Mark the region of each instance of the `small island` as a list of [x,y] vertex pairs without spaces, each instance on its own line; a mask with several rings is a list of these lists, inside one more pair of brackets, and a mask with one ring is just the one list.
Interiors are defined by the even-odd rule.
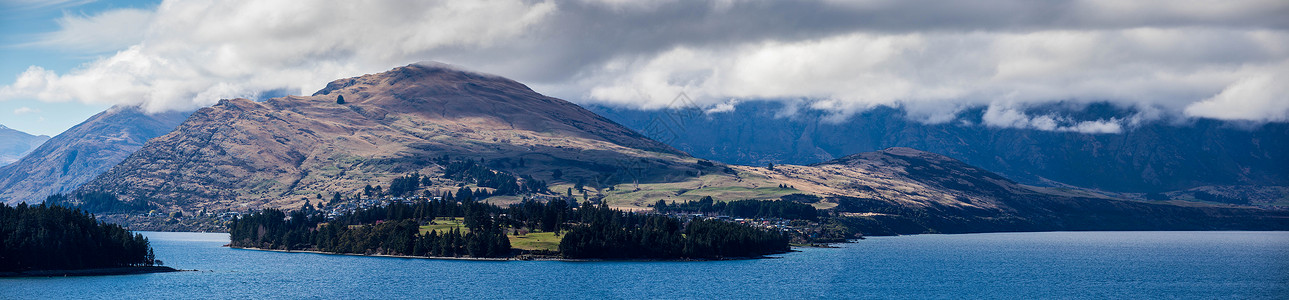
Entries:
[[117,225],[100,222],[93,215],[81,210],[46,204],[35,205],[19,204],[13,207],[0,203],[0,277],[90,276],[136,274],[178,271],[169,267],[161,266],[162,262],[156,259],[148,239],[141,234],[133,233]]
[[230,247],[265,250],[415,257],[494,260],[499,259],[559,259],[576,260],[599,259],[628,260],[713,260],[758,258],[790,251],[790,236],[784,232],[712,218],[618,211],[602,204],[598,205],[555,199],[547,201],[525,201],[503,207],[476,201],[470,193],[462,191],[429,198],[404,199],[383,205],[363,208],[339,215],[330,215],[310,206],[288,213],[280,210],[268,209],[245,215],[230,224]]

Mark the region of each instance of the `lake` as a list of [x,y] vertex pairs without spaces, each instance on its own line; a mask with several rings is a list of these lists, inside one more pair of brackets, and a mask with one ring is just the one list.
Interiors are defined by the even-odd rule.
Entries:
[[699,262],[588,262],[520,261],[497,262],[388,258],[255,251],[223,248],[227,234],[144,232],[153,242],[157,257],[173,267],[201,271],[97,277],[0,279],[0,299],[264,298],[562,298],[730,298],[751,299],[784,298],[1204,298],[1289,299],[1289,232],[1070,232],[927,235],[870,238],[831,249],[807,248],[772,259]]

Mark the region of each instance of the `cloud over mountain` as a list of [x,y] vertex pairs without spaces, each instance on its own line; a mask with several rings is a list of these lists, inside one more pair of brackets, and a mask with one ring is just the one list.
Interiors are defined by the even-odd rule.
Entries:
[[[996,114],[985,125],[1090,132],[1119,132],[1131,119],[1072,120],[1060,115],[1025,115],[1025,107],[1057,102],[1109,102],[1141,112],[1136,118],[1187,117],[1259,121],[1289,121],[1289,95],[1282,84],[1289,76],[1289,5],[1283,1],[951,1],[666,1],[642,3],[625,1],[316,1],[165,1],[153,11],[108,11],[94,15],[65,17],[60,30],[33,44],[87,50],[117,50],[62,75],[36,65],[0,90],[0,99],[33,98],[48,101],[140,104],[153,111],[211,105],[221,98],[250,97],[273,89],[307,95],[332,79],[376,72],[423,59],[446,62],[531,83],[538,91],[562,98],[647,108],[665,107],[682,91],[707,108],[726,102],[773,99],[799,101],[842,117],[878,106],[903,107],[914,120],[948,123],[962,108],[985,107]],[[127,37],[123,39],[87,38],[103,36]]]

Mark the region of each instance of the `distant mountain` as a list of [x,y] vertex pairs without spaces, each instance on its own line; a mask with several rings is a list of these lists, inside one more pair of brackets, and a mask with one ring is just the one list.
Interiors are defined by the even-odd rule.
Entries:
[[0,125],[0,167],[16,161],[46,141],[51,138],[46,135],[42,135],[36,136]]
[[[832,206],[839,213],[854,217],[843,219],[848,225],[868,234],[961,233],[984,232],[1098,230],[1289,230],[1289,211],[1253,209],[1232,206],[1154,201],[1129,201],[1108,198],[1079,190],[1037,187],[1022,185],[991,172],[942,155],[906,148],[890,148],[881,151],[856,154],[810,166],[819,170],[803,174],[794,167],[776,166],[777,173],[787,174],[796,187],[815,183],[848,191],[817,200]],[[902,182],[890,185],[884,182]]]
[[39,203],[51,194],[69,192],[120,162],[144,144],[147,140],[167,133],[186,118],[187,113],[172,112],[155,114],[147,114],[136,107],[116,106],[94,116],[49,140],[15,163],[0,167],[0,202],[8,203],[27,202]]
[[[414,64],[382,73],[336,80],[312,96],[292,96],[257,102],[241,99],[225,100],[196,112],[174,131],[151,141],[120,164],[83,186],[82,190],[105,191],[121,195],[125,200],[142,199],[166,207],[189,209],[236,209],[270,207],[297,207],[321,194],[355,194],[368,185],[387,185],[392,179],[409,173],[442,174],[446,165],[441,159],[479,161],[490,169],[547,180],[570,180],[613,176],[624,164],[646,167],[641,175],[644,180],[686,176],[687,167],[674,166],[694,158],[565,101],[544,96],[513,80],[431,64]],[[455,191],[459,182],[438,182],[436,188]]]
[[[1289,123],[1268,123],[1251,127],[1211,120],[1197,120],[1184,124],[1173,124],[1160,121],[1125,127],[1122,133],[1094,134],[991,127],[981,125],[982,109],[968,110],[959,116],[968,123],[925,124],[906,119],[902,110],[882,107],[836,122],[818,111],[802,109],[790,115],[780,115],[786,107],[779,103],[751,102],[737,105],[733,111],[695,114],[676,110],[645,111],[593,106],[589,108],[624,125],[663,139],[676,148],[701,158],[735,164],[762,165],[769,163],[811,164],[859,152],[882,150],[889,147],[909,147],[946,155],[1001,174],[1022,183],[1044,185],[1069,185],[1118,192],[1163,192],[1207,186],[1249,185],[1268,186],[1285,186],[1289,184]],[[1061,111],[1084,120],[1108,119],[1132,113],[1106,105],[1093,105],[1083,109]],[[1057,111],[1061,107],[1038,108]]]

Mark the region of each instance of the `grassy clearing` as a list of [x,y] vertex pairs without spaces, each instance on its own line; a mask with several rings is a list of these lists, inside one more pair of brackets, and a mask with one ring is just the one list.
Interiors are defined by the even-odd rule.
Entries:
[[434,224],[420,226],[419,231],[422,235],[431,231],[435,231],[441,234],[449,231],[452,229],[458,229],[463,233],[468,232],[463,223],[463,218],[459,217],[453,218],[442,217],[434,219]]
[[721,174],[719,175],[709,175],[681,182],[641,184],[639,191],[635,191],[633,185],[619,185],[615,191],[606,192],[606,201],[612,206],[619,208],[637,207],[642,208],[662,199],[672,202],[682,202],[698,200],[706,196],[710,196],[719,201],[730,201],[752,199],[775,199],[785,195],[804,192],[796,189],[780,189],[777,182],[772,182],[757,178],[746,178],[740,179]]
[[555,236],[553,232],[540,232],[538,233],[531,233],[521,236],[508,236],[512,248],[526,250],[540,250],[557,251],[559,243],[562,239],[563,235]]

